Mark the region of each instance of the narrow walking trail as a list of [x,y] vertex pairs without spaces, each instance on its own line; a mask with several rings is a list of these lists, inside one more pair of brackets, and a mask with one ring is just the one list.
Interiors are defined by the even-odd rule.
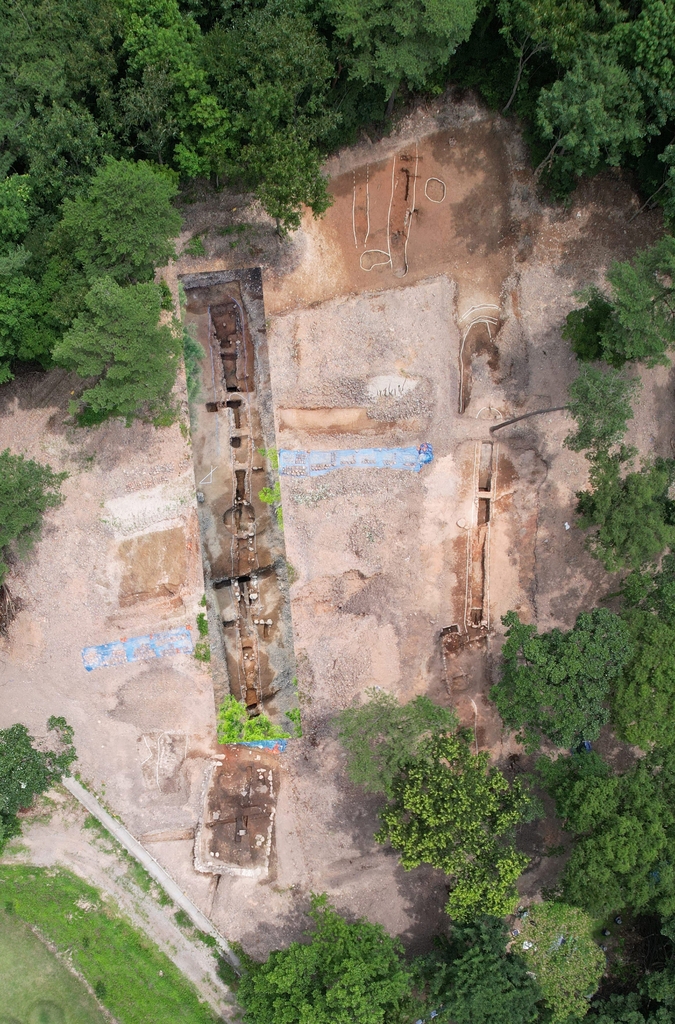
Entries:
[[199,930],[212,936],[216,941],[223,955],[238,973],[240,969],[239,960],[227,942],[210,921],[195,905],[167,872],[130,833],[124,826],[108,813],[95,796],[87,790],[73,777],[63,777],[62,784],[110,833],[144,868],[165,891],[177,906],[185,912]]

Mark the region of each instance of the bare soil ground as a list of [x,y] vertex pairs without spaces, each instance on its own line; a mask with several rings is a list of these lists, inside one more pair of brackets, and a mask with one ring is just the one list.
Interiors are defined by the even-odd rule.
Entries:
[[[569,426],[563,413],[537,417],[495,434],[488,490],[480,470],[491,423],[518,412],[563,403],[576,363],[559,331],[580,287],[601,280],[608,263],[649,243],[661,230],[658,213],[630,219],[640,202],[620,175],[607,174],[580,186],[565,209],[538,203],[518,131],[473,103],[445,99],[410,116],[388,139],[341,152],[327,164],[336,203],[322,220],[305,217],[301,230],[282,243],[265,216],[239,196],[203,194],[188,208],[181,244],[202,231],[208,256],[181,258],[162,273],[174,287],[178,273],[262,265],[278,445],[317,449],[433,443],[435,460],[419,474],[347,469],[318,479],[282,481],[287,556],[294,578],[291,595],[305,736],[281,756],[272,874],[266,881],[197,874],[189,838],[153,842],[153,853],[225,935],[258,955],[302,935],[310,891],[326,891],[340,909],[378,921],[418,951],[443,926],[444,878],[428,868],[404,873],[393,853],[373,843],[377,803],[349,785],[330,717],[376,684],[406,699],[419,692],[454,705],[495,759],[513,772],[526,765],[487,699],[501,642],[500,617],[511,607],[542,628],[570,624],[617,585],[588,554],[574,520],[575,493],[586,482],[586,462],[561,446]],[[78,432],[62,424],[74,381],[59,372],[20,379],[4,389],[0,444],[70,470],[66,504],[48,517],[43,538],[29,561],[14,566],[11,585],[26,603],[0,652],[0,726],[21,719],[39,734],[49,713],[64,714],[75,725],[83,775],[99,787],[105,779],[107,800],[135,834],[187,835],[196,822],[206,759],[215,749],[213,698],[209,674],[186,656],[84,673],[81,647],[169,624],[192,623],[201,591],[189,449],[178,430],[117,423]],[[628,438],[645,455],[670,454],[674,434],[671,367],[642,371],[644,386]],[[534,861],[522,881],[526,897],[554,879],[561,860],[542,855],[561,840],[549,820],[521,836]],[[441,630],[475,621],[488,632],[480,656],[443,665]]]

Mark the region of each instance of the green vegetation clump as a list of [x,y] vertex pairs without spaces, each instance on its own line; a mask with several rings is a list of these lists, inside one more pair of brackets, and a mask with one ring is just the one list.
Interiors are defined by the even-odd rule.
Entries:
[[109,900],[103,900],[99,891],[63,868],[42,869],[31,866],[0,866],[0,883],[5,891],[11,891],[13,913],[23,921],[34,926],[64,954],[95,990],[99,999],[121,1024],[165,1024],[169,1021],[179,1024],[215,1024],[215,1016],[207,1005],[200,1001],[195,990],[170,959],[125,919]]
[[201,662],[208,663],[211,659],[211,651],[210,642],[207,640],[202,640],[195,643],[194,654],[194,658]]
[[551,759],[543,757],[536,764],[544,786],[555,801],[557,815],[574,838],[572,853],[563,871],[561,889],[564,901],[585,909],[591,914],[601,916],[631,908],[633,912],[656,912],[667,918],[675,916],[675,873],[672,866],[675,861],[675,753],[671,748],[654,750],[621,773],[613,773],[609,765],[593,751]]
[[389,800],[379,811],[381,826],[375,837],[379,843],[389,842],[401,855],[401,864],[407,871],[425,862],[443,871],[452,879],[446,910],[456,921],[467,922],[484,913],[499,916],[512,912],[517,902],[516,881],[529,859],[515,848],[515,828],[536,816],[539,809],[523,779],[510,784],[500,770],[489,766],[488,752],[471,753],[471,733],[457,730],[455,714],[421,696],[401,708],[393,697],[376,691],[364,706],[347,710],[338,717],[339,735],[348,753],[347,770],[352,779],[371,791],[384,793]]
[[39,533],[44,513],[47,509],[59,506],[64,499],[60,491],[61,485],[67,477],[68,473],[54,473],[50,467],[11,453],[8,448],[0,453],[0,588],[3,584],[8,570],[6,559],[10,550],[15,549],[19,555],[25,554]]
[[628,361],[643,361],[649,366],[667,362],[667,353],[675,344],[675,323],[672,312],[675,293],[675,237],[666,234],[651,247],[641,251],[630,261],[613,262],[606,274],[611,294],[606,298],[596,287],[586,291],[587,304],[569,313],[562,335],[571,340],[573,349],[580,359],[588,360],[603,359],[613,366],[620,367]]
[[454,710],[438,706],[425,697],[417,697],[402,706],[392,694],[379,689],[366,690],[367,702],[360,706],[344,709],[337,718],[338,736],[347,753],[347,772],[352,782],[363,787],[366,791],[393,796],[395,781],[406,765],[419,756],[424,742],[430,736],[453,732],[457,727],[458,721]]
[[228,695],[219,708],[217,719],[217,735],[219,743],[234,743],[248,741],[290,738],[290,734],[275,725],[263,714],[250,718],[247,713],[245,706],[236,700],[234,696]]
[[10,839],[21,834],[21,824],[17,813],[31,807],[35,797],[50,788],[69,772],[70,766],[77,758],[73,742],[73,731],[64,719],[51,716],[47,724],[49,732],[55,732],[59,740],[60,751],[46,751],[36,748],[33,739],[24,725],[17,724],[0,731],[0,853]]
[[608,452],[621,441],[626,431],[628,420],[633,418],[632,403],[642,384],[639,378],[629,378],[609,367],[605,370],[592,366],[583,365],[578,375],[569,388],[568,410],[576,422],[576,431],[570,433],[563,443],[574,452],[586,452],[589,459],[596,458],[599,454]]
[[508,949],[509,936],[503,921],[495,917],[481,916],[474,922],[462,925],[453,922],[447,932],[435,939],[433,954],[418,959],[414,965],[417,985],[424,992],[425,1008],[419,1015],[430,1020],[430,1012],[445,1008],[440,1019],[458,1024],[539,1024],[538,1003],[543,995],[516,942]]
[[185,246],[182,254],[194,257],[205,257],[207,254],[201,235],[195,234]]
[[281,504],[281,494],[280,481],[276,480],[272,488],[268,487],[262,488],[258,493],[259,499],[265,504],[273,506],[278,525],[283,530],[283,512]]
[[521,931],[524,942],[531,943],[523,955],[541,990],[544,1005],[550,1013],[545,1018],[552,1024],[567,1024],[571,1020],[578,1020],[587,1014],[590,999],[597,991],[606,966],[606,959],[593,936],[594,920],[580,908],[557,902],[532,903]]
[[290,720],[294,727],[295,737],[301,739],[303,734],[301,720],[301,712],[299,708],[293,708],[286,712],[286,717]]
[[675,478],[675,460],[660,458],[644,464],[640,470],[622,475],[622,467],[632,457],[633,451],[623,449],[612,455],[601,453],[592,461],[590,474],[591,490],[577,492],[577,512],[581,529],[591,529],[586,542],[591,553],[601,561],[607,571],[615,571],[626,568],[637,569],[654,561],[675,542],[675,505],[669,497],[669,490]]
[[[357,1021],[361,1024],[389,1024],[394,1021],[413,1020],[412,979],[403,959],[403,949],[398,939],[391,938],[381,925],[374,925],[362,919],[349,923],[329,905],[326,896],[313,895],[309,916],[315,924],[305,943],[294,942],[287,949],[272,952],[264,963],[257,963],[246,957],[246,970],[237,989],[237,999],[251,1024],[268,1024],[272,1021],[287,1024],[335,1024],[339,1021]],[[404,1015],[408,1009],[412,1016]]]
[[200,612],[197,616],[197,624],[198,630],[200,637],[204,637],[208,635],[209,629],[207,617],[206,613]]
[[562,337],[571,342],[572,349],[579,360],[586,362],[600,360],[603,356],[603,348],[601,338],[610,321],[612,312],[612,304],[597,288],[591,287],[585,292],[586,305],[569,313],[562,331]]
[[120,415],[130,419],[134,417],[154,417],[167,412],[172,420],[175,415],[172,392],[175,381],[181,345],[175,329],[168,325],[158,325],[162,294],[155,283],[120,286],[112,277],[104,277],[96,280],[84,298],[84,307],[54,350],[54,357],[60,364],[86,378],[97,378],[97,382],[72,403],[74,413],[81,402],[96,414]]
[[529,753],[538,749],[542,735],[559,746],[570,747],[584,740],[595,740],[610,717],[608,703],[611,689],[633,653],[631,630],[620,616],[606,609],[596,609],[592,612],[580,614],[573,629],[567,632],[556,629],[538,636],[534,626],[521,623],[517,613],[510,611],[501,619],[506,628],[506,641],[502,650],[501,680],[489,691],[506,726],[520,730],[517,737]]

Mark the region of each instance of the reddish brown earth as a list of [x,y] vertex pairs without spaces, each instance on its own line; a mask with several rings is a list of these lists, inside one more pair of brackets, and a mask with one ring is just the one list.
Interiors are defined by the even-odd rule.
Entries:
[[[201,592],[193,499],[180,506],[181,478],[192,467],[190,449],[177,430],[115,424],[77,433],[63,424],[72,381],[59,373],[16,382],[5,391],[0,443],[70,470],[64,507],[49,516],[43,539],[29,561],[13,569],[12,584],[26,604],[2,649],[0,725],[21,719],[39,733],[49,713],[65,714],[75,726],[83,776],[105,786],[109,802],[136,834],[154,833],[153,852],[226,935],[257,955],[302,935],[310,891],[327,891],[339,909],[378,921],[419,950],[443,924],[444,878],[428,868],[405,873],[392,852],[374,843],[377,803],[349,785],[331,718],[376,685],[407,699],[420,692],[457,707],[463,722],[477,729],[477,742],[511,773],[528,766],[512,736],[505,735],[488,696],[502,639],[501,616],[511,607],[541,628],[571,625],[580,609],[596,604],[617,585],[588,554],[574,522],[575,492],[586,483],[586,462],[561,446],[569,426],[561,412],[531,419],[494,435],[489,487],[482,462],[490,425],[517,412],[563,404],[576,364],[560,329],[580,287],[602,281],[607,264],[649,243],[661,230],[658,213],[631,218],[640,202],[619,174],[582,184],[565,209],[538,202],[522,141],[514,127],[471,103],[445,99],[412,115],[386,139],[345,150],[327,163],[336,202],[321,221],[305,216],[300,232],[281,242],[263,212],[234,195],[204,193],[187,207],[182,246],[194,232],[205,232],[206,259],[182,258],[164,272],[173,286],[178,273],[262,265],[277,445],[317,449],[433,443],[435,460],[420,473],[344,470],[314,479],[281,481],[304,736],[279,758],[275,836],[268,879],[207,876],[193,871],[191,834],[199,815],[206,758],[216,753],[212,686],[207,672],[187,659],[85,674],[78,659],[83,644],[139,632],[154,622],[193,622]],[[644,454],[669,455],[674,434],[671,367],[642,371],[644,386],[628,438]],[[549,820],[520,836],[533,861],[521,884],[528,897],[555,878],[561,860],[542,854],[560,840]],[[443,655],[442,632],[452,626],[468,634],[470,624],[480,635],[474,643]],[[188,582],[175,590],[178,554],[173,531],[184,530]],[[371,249],[384,251],[384,266],[371,267]],[[144,521],[139,494],[157,510]],[[168,544],[155,558],[153,545],[162,531]]]

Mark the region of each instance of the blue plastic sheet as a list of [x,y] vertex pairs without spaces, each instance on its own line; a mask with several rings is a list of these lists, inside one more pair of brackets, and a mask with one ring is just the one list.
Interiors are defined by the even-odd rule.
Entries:
[[287,745],[287,739],[267,739],[269,740],[245,741],[232,745],[236,745],[261,749],[266,749],[276,753],[280,753],[285,752]]
[[85,669],[89,671],[99,668],[118,666],[132,662],[150,660],[155,658],[182,653],[193,654],[193,640],[190,632],[185,626],[170,630],[127,639],[122,639],[105,644],[83,648],[81,653]]
[[432,444],[425,442],[418,446],[390,448],[372,448],[319,451],[279,450],[279,471],[281,475],[302,478],[324,475],[336,470],[349,468],[360,469],[389,469],[419,472],[422,467],[433,460]]

